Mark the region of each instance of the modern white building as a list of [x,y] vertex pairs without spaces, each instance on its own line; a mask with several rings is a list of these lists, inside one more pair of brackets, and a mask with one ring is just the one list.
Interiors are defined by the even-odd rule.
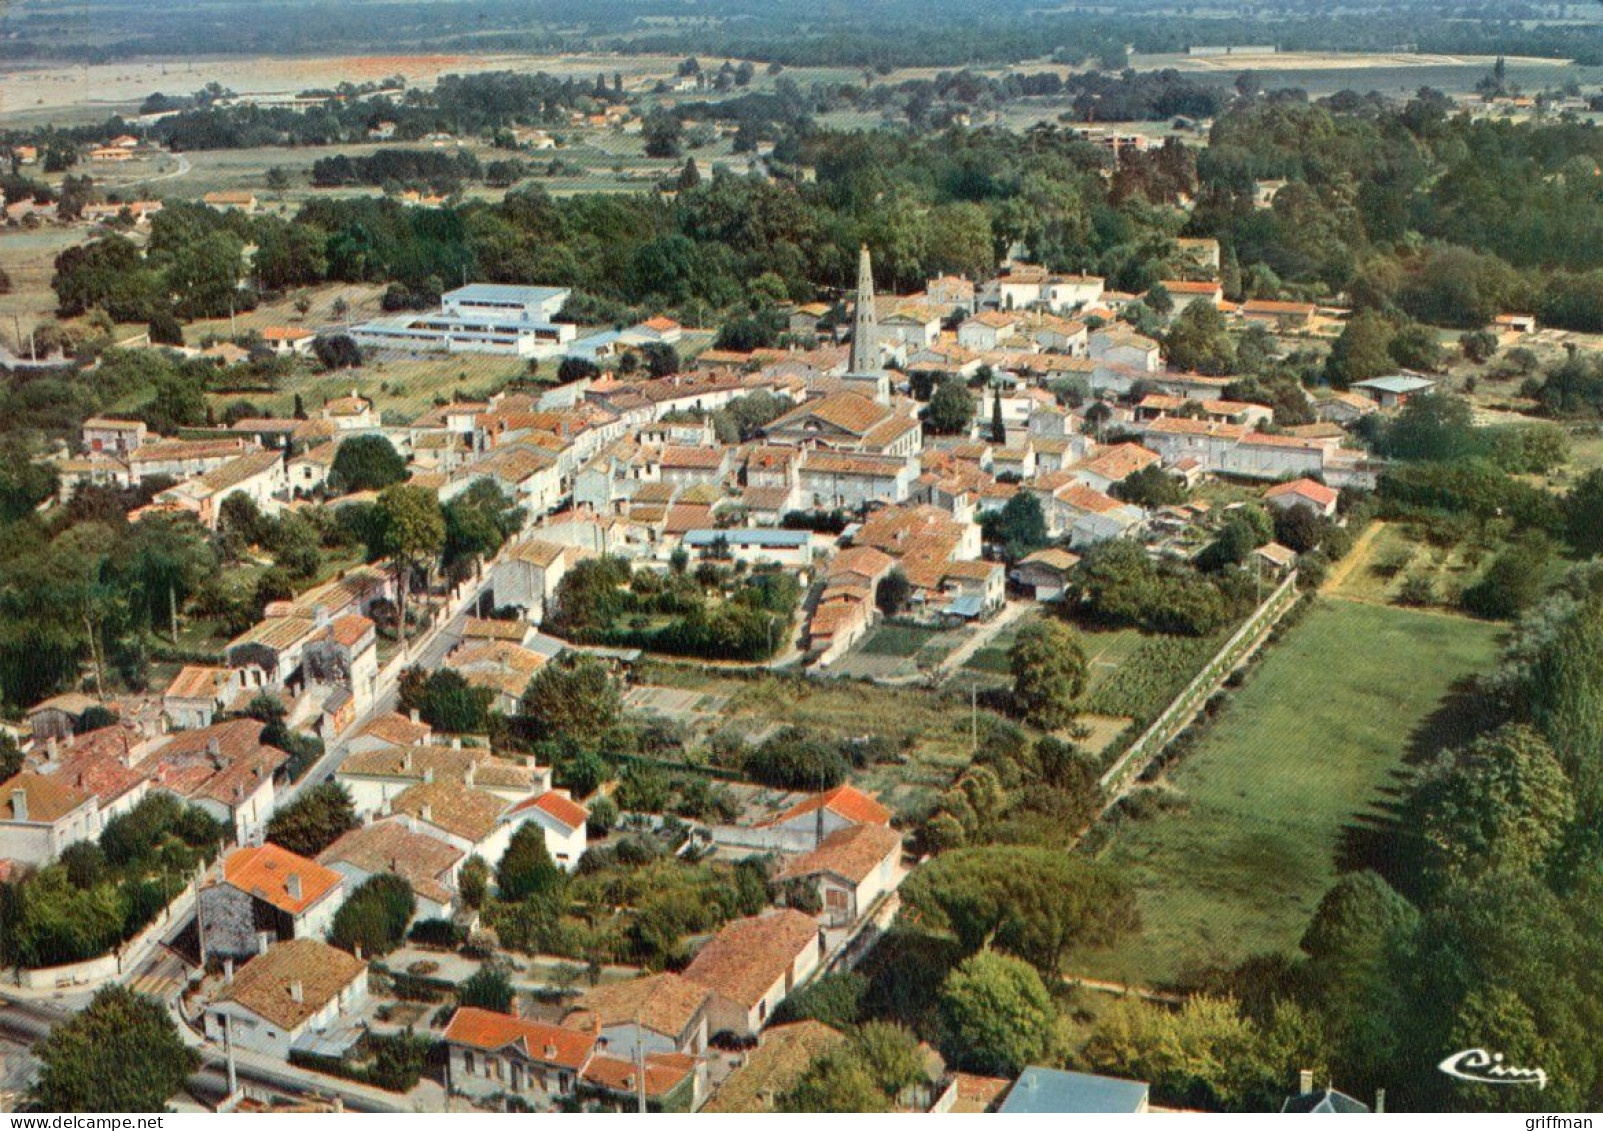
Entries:
[[554,321],[571,293],[567,289],[486,284],[472,284],[443,294],[439,313],[397,315],[352,326],[351,337],[364,347],[405,352],[463,352],[504,354],[533,359],[561,356],[578,331],[574,325]]

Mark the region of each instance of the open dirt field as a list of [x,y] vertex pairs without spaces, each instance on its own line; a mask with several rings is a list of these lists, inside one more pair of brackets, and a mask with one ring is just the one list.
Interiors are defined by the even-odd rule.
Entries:
[[293,58],[243,58],[236,56],[174,60],[126,61],[102,64],[15,68],[0,73],[0,118],[58,110],[85,112],[96,118],[141,102],[153,92],[188,93],[215,82],[240,94],[282,94],[335,86],[342,82],[365,83],[398,76],[414,87],[430,87],[443,75],[507,70],[568,75],[622,72],[627,84],[671,76],[676,60],[649,56],[490,54],[440,54],[436,55],[339,55]]

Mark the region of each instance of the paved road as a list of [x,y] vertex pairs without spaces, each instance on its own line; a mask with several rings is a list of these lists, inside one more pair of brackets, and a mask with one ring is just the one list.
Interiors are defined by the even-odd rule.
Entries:
[[[488,563],[482,580],[477,583],[472,596],[463,599],[456,614],[447,618],[424,635],[411,642],[409,666],[418,666],[431,671],[442,666],[445,659],[461,640],[468,612],[487,586],[491,567]],[[295,783],[285,790],[279,801],[280,806],[288,804],[304,789],[314,784],[332,779],[349,753],[347,741],[341,739],[328,748],[323,756]],[[368,711],[358,718],[347,733],[355,736],[370,720],[395,710],[398,698],[398,680],[392,680],[382,687]]]

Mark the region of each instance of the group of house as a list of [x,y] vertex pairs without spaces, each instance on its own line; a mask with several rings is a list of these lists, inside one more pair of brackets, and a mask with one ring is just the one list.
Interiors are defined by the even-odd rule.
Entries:
[[[237,848],[219,861],[198,893],[198,930],[203,956],[223,971],[200,1020],[209,1038],[287,1059],[296,1051],[339,1057],[373,1025],[377,1000],[364,961],[322,941],[346,895],[374,874],[398,874],[412,887],[420,918],[447,918],[456,912],[457,875],[469,855],[494,860],[512,823],[540,820],[555,860],[571,868],[583,850],[584,808],[550,790],[548,772],[502,761],[482,750],[432,744],[427,727],[388,715],[363,732],[360,749],[338,773],[365,821],[309,860],[271,843]],[[443,1033],[448,1091],[480,1101],[512,1096],[542,1111],[572,1097],[692,1111],[707,1101],[713,1045],[757,1044],[784,1000],[825,968],[848,929],[885,904],[904,875],[902,839],[884,805],[848,785],[807,797],[745,832],[782,853],[777,878],[813,888],[818,911],[780,907],[731,921],[704,943],[683,971],[602,983],[536,1015],[458,1008]],[[468,803],[473,790],[498,800]]]

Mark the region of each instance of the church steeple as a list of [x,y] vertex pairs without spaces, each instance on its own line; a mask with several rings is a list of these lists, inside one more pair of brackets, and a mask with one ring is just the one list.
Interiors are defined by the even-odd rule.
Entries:
[[881,368],[878,350],[878,332],[871,261],[868,247],[865,243],[861,248],[849,371],[854,374],[877,373]]

